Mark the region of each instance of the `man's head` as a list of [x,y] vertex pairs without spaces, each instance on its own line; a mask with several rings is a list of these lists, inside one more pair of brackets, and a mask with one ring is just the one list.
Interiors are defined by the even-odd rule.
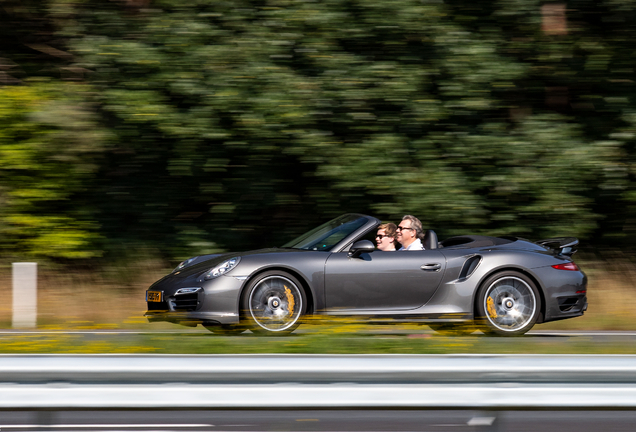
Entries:
[[376,241],[376,245],[379,250],[386,251],[395,250],[396,225],[392,223],[386,223],[379,226],[375,240]]
[[411,215],[405,215],[400,223],[397,228],[397,241],[405,248],[412,244],[416,239],[423,237],[423,230],[422,225],[419,219]]

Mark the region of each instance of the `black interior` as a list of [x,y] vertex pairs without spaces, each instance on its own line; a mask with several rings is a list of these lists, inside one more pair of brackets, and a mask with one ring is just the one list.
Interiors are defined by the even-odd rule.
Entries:
[[438,247],[438,239],[436,233],[432,230],[426,230],[425,233],[423,241],[423,245],[426,250],[433,249],[437,249]]
[[444,248],[453,247],[465,247],[469,248],[495,246],[512,243],[514,240],[506,238],[493,237],[483,236],[469,235],[467,236],[458,236],[449,238],[442,241],[441,244]]

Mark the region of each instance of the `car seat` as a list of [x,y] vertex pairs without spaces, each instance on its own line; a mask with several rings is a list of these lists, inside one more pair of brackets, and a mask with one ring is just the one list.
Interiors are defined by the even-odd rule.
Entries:
[[438,247],[438,239],[436,233],[432,230],[426,230],[424,236],[424,238],[422,242],[423,245],[426,250],[433,249],[437,249]]

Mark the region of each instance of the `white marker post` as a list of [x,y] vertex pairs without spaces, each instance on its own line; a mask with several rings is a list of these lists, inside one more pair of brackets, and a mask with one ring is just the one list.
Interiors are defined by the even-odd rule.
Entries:
[[13,328],[35,328],[37,324],[37,263],[24,262],[24,263],[12,263],[13,279],[13,311],[12,324]]

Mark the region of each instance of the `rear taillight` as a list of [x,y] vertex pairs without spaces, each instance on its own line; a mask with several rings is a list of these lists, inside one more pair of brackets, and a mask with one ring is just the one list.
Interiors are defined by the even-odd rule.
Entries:
[[567,262],[569,263],[565,263],[554,265],[551,267],[558,270],[579,271],[580,270],[577,265],[573,262]]

